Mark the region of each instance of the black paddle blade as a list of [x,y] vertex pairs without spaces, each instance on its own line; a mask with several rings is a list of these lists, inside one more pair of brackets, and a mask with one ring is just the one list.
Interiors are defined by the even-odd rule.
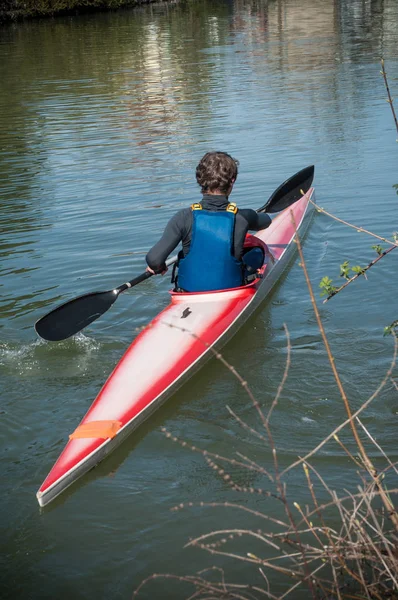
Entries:
[[108,310],[113,304],[121,291],[112,289],[111,291],[89,293],[78,297],[57,307],[37,321],[35,325],[35,329],[39,336],[48,341],[60,341],[72,336],[79,332],[98,318]]
[[310,188],[314,177],[314,166],[311,165],[298,172],[287,180],[275,190],[265,205],[258,210],[258,212],[275,213],[279,212],[292,205],[304,195]]

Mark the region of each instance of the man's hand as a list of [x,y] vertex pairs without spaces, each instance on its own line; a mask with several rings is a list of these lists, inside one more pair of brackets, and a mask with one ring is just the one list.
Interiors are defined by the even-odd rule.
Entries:
[[148,266],[147,265],[146,271],[154,275],[159,274],[161,274],[163,276],[168,270],[167,266],[162,272],[158,273],[157,273],[152,269]]

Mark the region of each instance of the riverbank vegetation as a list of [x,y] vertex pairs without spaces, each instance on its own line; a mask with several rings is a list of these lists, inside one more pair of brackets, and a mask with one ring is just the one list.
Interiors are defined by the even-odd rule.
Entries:
[[[398,342],[396,332],[392,329],[393,347],[391,362],[377,387],[357,410],[353,410],[337,367],[317,305],[305,262],[300,240],[297,235],[296,241],[315,316],[330,365],[347,418],[312,449],[289,465],[283,465],[278,456],[278,446],[286,446],[286,440],[275,440],[270,419],[276,411],[289,375],[292,351],[288,330],[286,326],[286,360],[284,373],[270,408],[266,412],[252,392],[249,385],[221,354],[214,351],[215,355],[239,381],[258,415],[260,427],[255,429],[229,408],[230,414],[244,430],[268,446],[272,455],[271,466],[260,464],[254,457],[241,454],[236,458],[218,455],[192,445],[164,430],[165,435],[174,442],[201,454],[209,467],[226,484],[241,496],[237,502],[187,502],[174,507],[172,511],[199,510],[235,511],[231,527],[210,531],[188,541],[185,547],[201,549],[212,556],[247,563],[249,583],[232,582],[226,571],[218,565],[192,575],[155,574],[143,581],[132,596],[139,599],[144,587],[166,578],[188,587],[186,598],[199,600],[216,599],[258,600],[265,598],[280,600],[287,597],[323,600],[398,600],[398,559],[397,464],[389,458],[373,434],[371,422],[366,423],[366,409],[387,389],[398,394],[398,387],[394,372],[397,358]],[[344,488],[335,490],[322,473],[322,456],[334,443],[346,458]],[[302,485],[307,487],[307,500],[305,506],[298,504],[289,488],[289,475],[296,469],[302,469]],[[249,495],[260,498],[253,508]],[[250,484],[241,483],[245,472]],[[257,486],[261,479],[267,482]]]
[[[372,420],[366,418],[366,410],[380,395],[383,390],[398,395],[398,385],[395,372],[398,350],[398,320],[386,328],[393,341],[391,362],[377,386],[355,411],[352,406],[329,343],[307,269],[299,237],[296,242],[315,317],[341,401],[345,409],[346,419],[304,455],[287,465],[278,458],[278,447],[288,446],[288,439],[275,439],[272,422],[288,378],[292,351],[288,329],[286,325],[286,361],[283,375],[271,406],[265,411],[242,376],[215,350],[215,355],[239,381],[258,415],[259,427],[255,428],[230,409],[230,414],[245,431],[269,447],[272,466],[261,464],[256,457],[240,454],[235,458],[217,455],[181,440],[164,429],[165,435],[174,442],[201,454],[208,465],[239,497],[238,502],[183,502],[171,510],[199,510],[233,511],[231,527],[207,532],[187,542],[186,547],[199,549],[208,553],[216,560],[236,561],[247,566],[246,582],[232,581],[225,569],[225,562],[212,565],[204,571],[189,575],[154,574],[143,581],[132,595],[138,599],[146,586],[156,586],[156,581],[173,580],[187,587],[186,598],[198,600],[219,599],[259,600],[265,598],[276,600],[287,598],[310,598],[314,600],[398,600],[398,463],[389,458],[372,431]],[[398,246],[396,234],[389,240],[340,219],[316,206],[323,214],[391,246],[386,251],[378,244],[371,249],[378,255],[367,267],[352,269],[347,260],[340,268],[345,285],[329,291],[331,297],[335,295]],[[335,489],[322,472],[323,458],[333,444],[345,458],[344,471],[345,485]],[[296,503],[288,476],[301,469],[301,482],[306,491],[306,505]],[[398,127],[382,61],[383,73],[398,133]],[[242,483],[242,473],[246,473],[248,483]],[[253,505],[250,495],[259,499]]]
[[162,1],[163,0],[3,0],[0,4],[0,22],[13,21],[28,18],[39,17],[88,12],[98,10],[113,10],[125,7],[131,7],[139,5]]

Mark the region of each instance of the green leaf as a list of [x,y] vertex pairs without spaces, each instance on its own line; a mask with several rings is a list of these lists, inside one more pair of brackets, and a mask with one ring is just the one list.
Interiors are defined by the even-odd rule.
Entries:
[[332,281],[333,280],[326,276],[325,275],[320,282],[319,286],[322,290],[320,295],[323,296],[327,295],[328,296],[332,295],[336,292],[337,288],[336,287],[332,285]]
[[389,326],[384,327],[384,331],[383,335],[385,336],[393,333],[393,330],[395,333],[395,330],[398,326],[398,320],[394,320]]
[[349,279],[350,275],[349,274],[349,261],[344,261],[340,266],[340,276],[346,278],[344,279]]
[[379,245],[373,245],[371,248],[376,251],[376,252],[380,257],[383,253],[383,248]]
[[352,272],[353,272],[358,275],[360,275],[364,273],[365,271],[366,270],[358,265],[351,268]]

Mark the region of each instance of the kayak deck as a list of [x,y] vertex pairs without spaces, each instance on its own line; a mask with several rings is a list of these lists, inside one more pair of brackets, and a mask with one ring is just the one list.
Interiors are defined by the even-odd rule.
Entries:
[[265,251],[264,262],[259,277],[249,284],[235,289],[196,293],[181,293],[171,292],[171,302],[135,339],[117,365],[66,446],[37,493],[38,502],[42,506],[46,505],[81,476],[97,464],[129,435],[146,418],[212,356],[211,348],[222,346],[248,318],[269,292],[280,275],[294,249],[294,229],[290,215],[293,209],[297,227],[301,234],[310,206],[308,200],[313,193],[311,189],[300,201],[274,218],[269,228],[247,238],[246,246],[260,245]]

